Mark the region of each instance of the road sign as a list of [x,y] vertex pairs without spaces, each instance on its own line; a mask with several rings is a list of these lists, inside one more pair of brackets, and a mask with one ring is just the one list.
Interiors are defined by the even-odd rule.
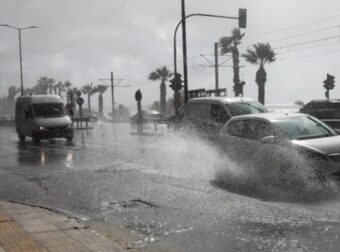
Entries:
[[81,91],[79,89],[76,94],[79,98],[81,95]]
[[79,106],[82,106],[84,103],[84,99],[82,97],[78,97],[76,101]]
[[140,102],[142,99],[142,94],[140,90],[138,89],[135,94],[135,98],[137,102]]

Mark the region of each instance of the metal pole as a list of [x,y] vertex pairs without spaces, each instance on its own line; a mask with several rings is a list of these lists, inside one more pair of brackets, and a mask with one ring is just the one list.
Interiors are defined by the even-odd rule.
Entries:
[[215,87],[216,93],[217,95],[217,91],[219,88],[219,79],[218,66],[219,68],[218,61],[218,43],[216,43],[214,44],[215,48]]
[[188,83],[187,64],[187,56],[186,37],[186,25],[185,6],[185,0],[181,0],[182,16],[182,35],[183,53],[183,69],[184,77],[183,75],[184,81],[184,103],[187,104],[188,96]]
[[[177,46],[176,39],[177,31],[180,25],[182,24],[182,33],[183,31],[183,22],[185,22],[185,19],[193,16],[212,17],[216,18],[233,19],[240,19],[237,17],[226,16],[209,14],[199,13],[195,13],[187,15],[183,20],[183,11],[182,13],[182,18],[175,28],[173,41],[174,45],[174,75],[176,75],[177,71]],[[184,94],[186,98],[188,89],[187,84],[187,82],[185,86],[185,83],[187,79],[185,75],[184,73],[184,90]],[[182,0],[182,11],[184,8],[184,0]],[[185,59],[183,59],[185,62],[184,64],[186,65],[186,56]],[[185,106],[187,101],[188,100],[185,100]],[[184,42],[183,44],[183,50],[184,48]],[[185,49],[186,47],[186,42],[185,44]],[[183,58],[184,58],[184,52],[183,54]],[[184,72],[186,71],[187,72],[184,68]],[[185,35],[185,39],[186,41],[186,37]],[[186,53],[186,48],[185,51]]]
[[18,29],[19,35],[19,49],[20,65],[20,72],[21,88],[21,95],[22,97],[24,92],[23,87],[23,79],[22,64],[22,56],[21,41],[21,29]]
[[113,72],[111,72],[111,85],[112,101],[112,119],[114,122],[114,81]]

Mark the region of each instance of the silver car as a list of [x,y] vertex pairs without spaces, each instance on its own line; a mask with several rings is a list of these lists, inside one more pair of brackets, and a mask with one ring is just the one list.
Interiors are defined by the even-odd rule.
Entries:
[[262,113],[240,116],[231,118],[220,131],[218,140],[223,147],[228,151],[230,156],[236,159],[237,161],[246,163],[248,167],[259,169],[264,176],[271,176],[279,172],[295,174],[294,168],[300,167],[306,168],[305,171],[314,172],[318,176],[325,174],[330,175],[339,175],[340,167],[340,137],[338,133],[321,121],[309,115],[298,113]]

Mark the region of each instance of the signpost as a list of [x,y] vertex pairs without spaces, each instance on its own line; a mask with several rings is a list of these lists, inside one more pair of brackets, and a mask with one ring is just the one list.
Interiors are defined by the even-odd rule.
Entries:
[[79,107],[79,114],[81,129],[82,127],[82,120],[83,116],[82,105],[84,104],[84,100],[81,96],[81,91],[78,90],[76,94],[77,94],[76,104],[77,103]]
[[141,106],[142,94],[140,90],[141,89],[138,89],[135,94],[135,98],[137,102],[138,116],[138,135],[141,135],[143,133],[142,124],[142,117]]

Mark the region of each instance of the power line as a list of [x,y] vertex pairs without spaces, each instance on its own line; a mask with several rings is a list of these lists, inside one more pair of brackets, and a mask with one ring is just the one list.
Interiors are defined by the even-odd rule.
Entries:
[[326,21],[333,19],[339,18],[340,16],[340,15],[336,15],[334,16],[325,18],[310,22],[301,24],[299,25],[288,27],[277,30],[262,34],[256,35],[249,37],[243,39],[246,40],[247,40],[255,38],[269,35],[285,31],[295,29],[302,27],[308,26],[309,25]]
[[123,3],[118,6],[111,12],[106,16],[98,22],[85,32],[70,42],[64,46],[58,49],[51,53],[51,55],[55,54],[73,45],[79,41],[84,38],[91,32],[97,28],[97,27],[103,23],[109,18],[118,12],[122,7],[126,5],[129,0],[125,0]]

